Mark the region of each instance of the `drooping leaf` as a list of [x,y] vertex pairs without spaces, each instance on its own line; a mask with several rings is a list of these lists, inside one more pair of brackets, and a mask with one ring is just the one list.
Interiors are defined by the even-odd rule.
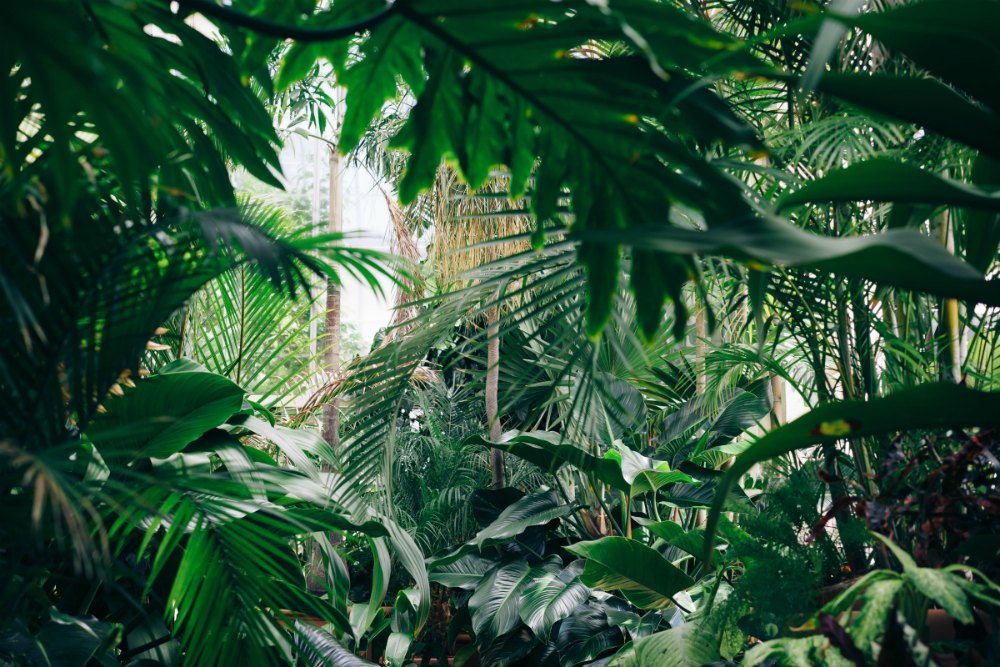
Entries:
[[452,562],[436,565],[428,574],[430,581],[452,588],[460,588],[466,590],[473,590],[496,564],[494,560],[470,553]]
[[572,507],[563,503],[554,491],[543,491],[524,497],[504,509],[494,522],[480,530],[473,538],[457,548],[445,554],[431,559],[428,563],[429,569],[434,570],[440,566],[455,562],[467,554],[498,544],[506,542],[520,535],[530,528],[546,525],[563,517],[571,511]]
[[943,177],[911,164],[889,159],[875,159],[854,164],[831,173],[820,179],[810,182],[781,199],[778,204],[780,209],[806,203],[819,202],[887,201],[920,204],[959,206],[995,211],[1000,211],[1000,193],[980,189],[961,182]]
[[245,391],[226,378],[212,373],[190,372],[174,372],[169,374],[152,376],[138,382],[122,396],[107,401],[104,413],[94,420],[88,430],[88,435],[98,447],[105,459],[125,457],[133,458],[146,457],[164,458],[176,453],[208,431],[221,425],[242,407]]
[[316,627],[297,621],[295,625],[296,635],[296,645],[301,656],[308,659],[311,664],[323,665],[327,667],[366,667],[374,664],[357,656],[342,646],[335,637],[321,628]]
[[580,578],[583,583],[591,587],[609,591],[619,590],[636,606],[646,609],[661,609],[673,604],[672,596],[693,585],[694,581],[686,574],[674,566],[654,550],[637,541],[621,537],[606,537],[599,540],[573,544],[566,547],[570,552],[587,559],[586,565]]
[[706,558],[710,558],[708,551],[712,544],[719,515],[730,491],[742,476],[755,464],[805,447],[826,442],[833,443],[843,438],[898,432],[912,429],[980,426],[991,427],[1000,425],[1000,393],[982,392],[947,383],[933,383],[899,391],[889,396],[868,401],[847,401],[831,403],[819,407],[790,423],[768,433],[737,459],[719,482],[706,527]]
[[876,538],[886,545],[903,567],[905,576],[919,592],[941,607],[962,624],[972,624],[974,620],[973,612],[965,591],[961,585],[955,581],[956,575],[941,569],[919,567],[910,555],[886,537],[875,533]]
[[590,661],[621,645],[625,638],[621,628],[610,624],[606,613],[600,608],[590,605],[577,607],[573,613],[559,623],[555,632],[555,643],[560,655],[560,665],[575,665]]
[[522,559],[505,565],[497,569],[487,578],[480,582],[469,601],[469,608],[477,641],[482,646],[488,646],[500,636],[514,629],[520,621],[518,610],[522,594],[531,581],[532,569],[526,561]]
[[533,580],[524,593],[519,612],[520,618],[540,640],[546,641],[553,625],[569,615],[590,596],[590,589],[575,578],[565,581],[559,573],[547,573]]
[[613,667],[641,667],[647,665],[661,665],[665,667],[700,667],[720,660],[719,647],[719,625],[710,615],[708,619],[701,618],[638,640],[632,644],[632,650],[610,662]]

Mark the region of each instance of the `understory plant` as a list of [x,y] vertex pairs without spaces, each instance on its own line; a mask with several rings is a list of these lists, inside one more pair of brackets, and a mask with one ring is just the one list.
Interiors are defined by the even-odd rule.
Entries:
[[[881,0],[815,3],[774,0],[393,0],[262,2],[247,0],[39,0],[0,5],[0,345],[0,490],[6,511],[0,524],[0,661],[41,664],[366,664],[360,652],[394,665],[447,660],[459,633],[470,637],[455,659],[490,665],[918,664],[995,662],[997,459],[997,250],[1000,245],[997,0]],[[302,132],[382,176],[398,242],[417,230],[433,239],[426,282],[378,252],[348,248],[341,233],[318,233],[236,198],[230,173],[237,168],[281,188],[278,123],[300,115]],[[398,317],[374,349],[335,377],[316,378],[322,346],[310,338],[316,279],[335,287],[347,272],[376,292],[380,275],[407,287]],[[453,630],[425,634],[433,598]],[[309,428],[321,413],[332,427],[321,437]],[[940,638],[933,620],[945,616],[953,634]],[[790,420],[790,398],[805,407]]]

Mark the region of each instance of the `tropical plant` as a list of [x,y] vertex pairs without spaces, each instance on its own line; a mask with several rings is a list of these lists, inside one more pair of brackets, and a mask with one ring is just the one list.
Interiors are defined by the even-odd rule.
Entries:
[[[930,661],[921,614],[930,603],[965,622],[995,604],[995,586],[975,567],[996,561],[990,542],[955,550],[957,535],[938,530],[939,512],[957,513],[956,530],[976,534],[996,494],[992,429],[1000,425],[995,346],[1000,100],[988,74],[996,69],[997,0],[831,2],[823,8],[780,0],[610,0],[256,2],[46,0],[0,10],[0,50],[9,76],[0,109],[0,287],[3,293],[0,386],[11,416],[0,416],[6,493],[20,509],[4,535],[32,534],[52,548],[38,569],[20,552],[17,580],[5,629],[8,651],[24,654],[68,627],[62,649],[84,659],[131,660],[133,626],[117,631],[108,571],[129,573],[135,610],[196,663],[306,659],[351,665],[387,589],[390,559],[383,535],[415,583],[397,594],[385,648],[391,663],[405,661],[427,618],[429,584],[417,546],[390,516],[363,528],[372,547],[371,594],[347,613],[343,572],[330,568],[328,601],[303,598],[293,546],[302,534],[366,522],[373,506],[393,507],[396,453],[412,451],[399,427],[423,378],[456,372],[474,396],[482,377],[491,437],[470,440],[540,467],[553,491],[498,489],[480,532],[427,562],[435,574],[463,562],[479,578],[464,607],[485,661],[685,665],[742,658],[747,630],[770,639],[742,660]],[[296,424],[333,399],[346,398],[345,442],[294,449],[309,433],[280,430],[237,383],[166,358],[196,303],[240,320],[207,323],[203,361],[246,384],[255,402],[278,408],[302,377],[287,346],[306,342],[280,326],[305,314],[263,290],[305,294],[309,271],[336,280],[338,267],[372,280],[382,258],[343,248],[340,237],[253,225],[237,212],[227,167],[240,165],[263,182],[278,186],[277,135],[265,102],[328,103],[315,75],[329,70],[347,91],[338,149],[362,148],[421,226],[479,225],[459,238],[481,240],[459,283],[411,303],[382,345],[312,397]],[[847,576],[864,578],[812,619],[820,634],[793,638],[812,600],[788,607],[762,596],[761,573],[783,555],[807,592]],[[196,554],[224,576],[215,599],[184,605],[208,580],[181,566],[164,598],[145,600],[176,563]],[[582,588],[588,597],[547,617],[534,598]],[[811,409],[788,424],[777,407],[787,383]],[[258,438],[280,447],[293,465],[284,469],[253,453]],[[334,633],[312,628],[280,610],[322,611]],[[72,598],[66,572],[81,572],[94,591]],[[281,557],[262,565],[245,557],[256,541]],[[906,545],[875,546],[859,519]],[[203,615],[232,599],[240,624]],[[219,534],[245,549],[227,571]],[[906,498],[933,500],[931,516],[907,510]],[[739,625],[760,604],[768,627]],[[162,552],[145,573],[128,556]],[[497,239],[500,220],[518,220],[514,235]],[[217,506],[204,517],[191,512],[208,498]],[[147,490],[121,480],[161,479]]]

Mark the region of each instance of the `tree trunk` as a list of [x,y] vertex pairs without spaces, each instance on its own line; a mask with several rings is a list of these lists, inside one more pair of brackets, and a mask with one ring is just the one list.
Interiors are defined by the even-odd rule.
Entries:
[[[341,320],[341,290],[338,282],[328,278],[326,285],[325,331],[323,337],[323,370],[329,381],[340,374],[341,366],[340,350],[341,346],[340,328]],[[328,154],[329,178],[329,199],[328,232],[339,233],[343,231],[342,189],[341,184],[341,157],[337,147],[330,147]],[[332,583],[327,581],[325,561],[319,543],[313,543],[307,566],[307,588],[315,594],[323,594]],[[335,450],[339,445],[339,426],[340,418],[339,399],[335,397],[323,407],[321,436]],[[328,537],[332,545],[342,541],[339,533],[330,533]],[[326,472],[330,470],[329,463],[323,462],[320,469]],[[335,123],[335,137],[339,135],[339,126]]]
[[787,417],[787,413],[785,391],[785,382],[779,375],[771,375],[770,381],[772,392],[772,406],[770,414],[771,424],[772,430],[778,428],[786,422]]
[[[485,386],[485,398],[487,419],[490,431],[490,439],[495,442],[501,437],[501,426],[498,411],[499,357],[499,345],[498,308],[494,307],[488,314],[487,331],[488,340],[487,349],[487,368]],[[506,485],[503,454],[501,450],[491,449],[491,473],[492,487],[498,489]]]
[[[961,382],[961,370],[963,361],[961,331],[958,300],[952,298],[945,298],[940,301],[939,314],[939,329],[938,334],[939,340],[945,340],[939,355],[940,365],[940,378],[944,381]],[[954,239],[951,228],[950,211],[946,209],[942,214],[938,222],[938,228],[939,240],[945,248],[954,254]]]
[[[339,375],[341,368],[341,287],[334,279],[327,279],[324,345],[324,370],[331,379]],[[329,151],[329,232],[336,234],[343,232],[343,220],[341,174],[341,157],[338,149],[332,147]],[[339,422],[340,418],[339,399],[335,397],[324,407],[322,437],[335,449],[339,444]]]

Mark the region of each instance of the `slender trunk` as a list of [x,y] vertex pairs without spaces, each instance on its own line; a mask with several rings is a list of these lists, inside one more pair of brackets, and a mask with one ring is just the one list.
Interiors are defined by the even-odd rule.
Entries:
[[787,413],[785,393],[785,382],[779,375],[772,375],[770,379],[772,394],[772,406],[770,414],[772,429],[776,429],[785,423]]
[[[323,370],[329,381],[340,374],[341,366],[340,352],[341,292],[339,283],[328,278],[326,286],[325,330],[323,340]],[[329,198],[328,231],[332,233],[341,233],[343,228],[341,181],[341,160],[339,149],[331,147],[328,154],[329,178]],[[314,594],[322,594],[333,582],[327,580],[325,560],[319,543],[314,543],[307,566],[307,587]],[[335,397],[323,407],[321,436],[335,450],[339,445],[339,425],[340,419],[339,398]],[[327,536],[331,544],[338,544],[342,539],[339,533],[331,533]],[[326,472],[330,470],[329,463],[323,462],[320,469]],[[339,136],[339,124],[335,123],[335,137]]]
[[[490,439],[495,442],[501,437],[501,426],[498,412],[499,358],[499,343],[498,310],[495,306],[488,315],[487,332],[488,339],[487,350],[487,367],[485,387],[485,393],[486,413],[490,431]],[[501,450],[491,449],[491,478],[493,488],[502,488],[506,485],[503,454]]]
[[[707,354],[707,346],[705,340],[708,334],[705,313],[705,309],[709,306],[705,303],[705,307],[697,309],[695,315],[695,350],[696,394],[697,400],[701,402],[701,409],[704,409],[705,394],[707,389],[707,376],[705,362]],[[698,510],[696,516],[697,526],[702,527],[707,524],[707,510]],[[726,513],[727,518],[731,518],[732,514]]]
[[705,365],[705,359],[707,355],[707,346],[704,340],[708,337],[705,312],[702,307],[696,311],[695,318],[695,331],[696,339],[695,343],[696,365],[696,395],[703,398],[707,388],[707,375]]
[[[327,285],[324,344],[324,370],[331,379],[339,375],[341,368],[341,289],[339,283],[332,279],[327,279]],[[329,231],[335,234],[343,232],[343,217],[341,189],[341,159],[339,151],[332,147],[329,151]],[[339,424],[340,418],[339,399],[335,397],[324,407],[322,437],[335,449],[339,444]]]
[[[835,305],[837,312],[837,350],[843,398],[848,400],[856,398],[861,393],[856,384],[853,364],[850,314],[848,297],[845,293],[844,283],[836,278]],[[836,513],[837,528],[843,542],[848,563],[853,573],[860,576],[867,568],[867,560],[863,543],[853,537],[853,531],[844,532],[846,527],[856,519],[852,515],[849,507],[845,507]],[[821,447],[824,454],[826,471],[830,480],[829,484],[832,505],[836,506],[850,495],[839,464],[839,453],[837,445],[827,442]],[[857,438],[849,438],[848,443],[859,477],[866,486],[872,483],[869,473],[868,456],[863,442]],[[842,209],[834,209],[835,232],[840,236],[841,231],[840,218]]]
[[[962,363],[960,319],[958,300],[951,298],[945,298],[940,301],[938,338],[944,340],[940,356],[940,376],[942,380],[961,383],[961,369]],[[951,229],[950,212],[946,209],[941,216],[938,229],[940,243],[954,253],[954,243]]]
[[[309,334],[310,346],[310,377],[317,377],[319,370],[317,360],[319,353],[319,327],[321,287],[321,283],[318,281],[310,286],[311,301],[310,306]],[[311,196],[311,222],[313,226],[313,234],[318,236],[321,222],[321,182],[319,177],[321,169],[324,146],[320,141],[316,139],[314,149],[313,172],[313,184]]]

